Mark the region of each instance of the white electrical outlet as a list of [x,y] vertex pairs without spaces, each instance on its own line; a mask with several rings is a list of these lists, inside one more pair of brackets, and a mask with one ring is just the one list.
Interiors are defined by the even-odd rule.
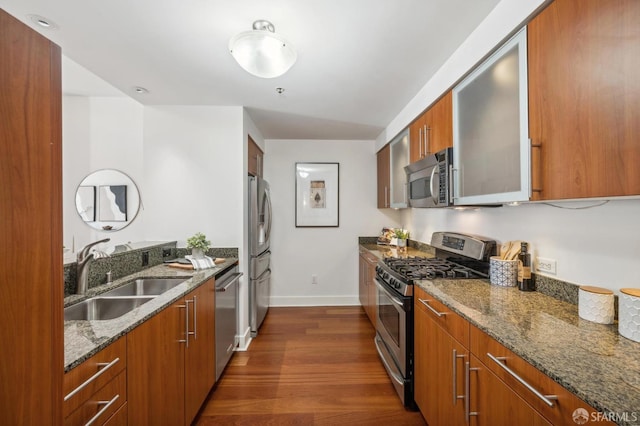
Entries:
[[536,271],[541,273],[556,274],[557,264],[555,259],[551,259],[539,257],[536,260]]
[[312,275],[312,279],[311,282],[313,285],[317,285],[318,283],[318,279],[317,275],[313,274],[315,275]]

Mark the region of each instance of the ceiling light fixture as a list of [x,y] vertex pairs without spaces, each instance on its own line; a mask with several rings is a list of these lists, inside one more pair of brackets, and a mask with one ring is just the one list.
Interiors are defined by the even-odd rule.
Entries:
[[30,14],[28,15],[27,15],[33,23],[34,23],[40,27],[51,30],[57,29],[59,28],[57,24],[49,19],[35,14]]
[[275,32],[274,24],[265,20],[258,20],[253,23],[253,30],[240,33],[233,37],[229,43],[229,51],[241,67],[251,74],[263,78],[272,78],[277,77],[287,72],[296,61],[297,53],[291,44],[283,37]]
[[137,86],[133,88],[134,92],[138,94],[148,94],[149,92],[149,90],[145,88],[140,86]]

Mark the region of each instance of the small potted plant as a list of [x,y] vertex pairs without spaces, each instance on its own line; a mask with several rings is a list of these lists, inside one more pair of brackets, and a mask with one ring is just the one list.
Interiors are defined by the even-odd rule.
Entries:
[[399,247],[406,247],[408,238],[409,238],[409,233],[406,229],[397,228],[394,233],[396,240],[396,245]]
[[207,240],[205,234],[198,232],[191,237],[187,239],[187,248],[192,248],[192,256],[197,259],[204,257],[206,251],[210,248],[211,242]]

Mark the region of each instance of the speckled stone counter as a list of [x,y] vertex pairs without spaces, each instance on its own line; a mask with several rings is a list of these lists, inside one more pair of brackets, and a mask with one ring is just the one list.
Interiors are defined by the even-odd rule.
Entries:
[[[617,322],[612,325],[601,325],[581,319],[578,315],[578,306],[538,292],[522,292],[514,287],[501,287],[490,285],[488,280],[438,280],[420,280],[416,284],[457,313],[482,330],[599,411],[619,414],[628,413],[628,422],[622,420],[621,424],[640,425],[640,344],[618,335]],[[380,257],[389,255],[396,256],[405,254],[372,244],[360,245]],[[432,253],[410,248],[406,254],[429,257]]]
[[[602,325],[578,318],[578,306],[535,292],[530,293],[520,292],[517,288],[492,286],[486,280],[423,280],[416,284],[457,313],[498,341],[598,410],[603,412],[640,414],[640,344],[619,336],[616,325]],[[628,424],[640,424],[640,419]]]
[[102,293],[139,277],[183,277],[187,278],[184,282],[126,314],[113,320],[97,321],[64,321],[64,354],[65,372],[70,370],[137,326],[202,284],[210,278],[219,275],[238,262],[238,258],[227,258],[224,263],[219,264],[214,268],[197,271],[177,269],[162,265],[155,266],[117,280],[110,284],[97,287],[90,289],[85,296],[72,296],[65,298],[65,307],[84,299],[96,296]]

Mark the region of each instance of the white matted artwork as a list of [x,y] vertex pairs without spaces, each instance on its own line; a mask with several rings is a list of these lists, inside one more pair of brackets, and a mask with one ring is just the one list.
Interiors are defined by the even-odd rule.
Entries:
[[339,227],[339,163],[296,163],[295,167],[296,199],[296,213],[295,217],[296,227]]

